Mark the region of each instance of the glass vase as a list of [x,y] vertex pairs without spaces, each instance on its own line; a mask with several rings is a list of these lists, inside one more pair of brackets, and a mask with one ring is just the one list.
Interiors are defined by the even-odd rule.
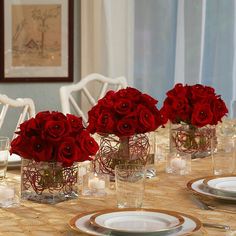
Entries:
[[101,135],[99,139],[100,139],[100,147],[95,159],[93,162],[94,171],[98,173],[109,174],[111,180],[114,180],[114,170],[116,165],[121,164],[141,164],[146,165],[149,161],[149,152],[150,148],[149,139],[147,134],[136,134],[131,136],[123,137],[119,137],[113,134],[108,134],[106,135]]
[[173,152],[191,154],[191,158],[193,159],[198,158],[202,158],[211,155],[212,145],[217,142],[216,141],[216,135],[215,126],[206,126],[199,128],[191,125],[183,124],[171,124],[170,129],[170,152],[173,153]]
[[63,201],[71,199],[77,198],[77,190],[78,168],[78,164],[76,163],[69,167],[64,167],[58,162],[35,162],[34,160],[30,160],[22,158],[21,173],[21,199],[26,200],[30,200],[42,203],[54,204]]

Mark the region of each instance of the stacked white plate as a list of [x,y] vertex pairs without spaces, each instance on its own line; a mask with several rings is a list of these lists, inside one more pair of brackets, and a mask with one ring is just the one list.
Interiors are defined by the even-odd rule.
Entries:
[[21,164],[21,157],[15,154],[13,154],[9,156],[8,161],[8,167],[12,168],[19,167]]
[[86,233],[92,235],[128,235],[137,235],[137,236],[141,235],[145,236],[152,235],[172,235],[170,236],[179,235],[183,235],[198,231],[202,225],[200,221],[194,217],[178,212],[154,209],[135,209],[117,209],[105,210],[97,212],[91,212],[80,214],[72,218],[69,222],[69,226],[73,229],[77,231]]
[[212,198],[226,200],[232,201],[236,201],[236,176],[231,175],[229,176],[210,176],[202,178],[195,179],[188,182],[187,185],[188,189],[200,195],[201,195]]

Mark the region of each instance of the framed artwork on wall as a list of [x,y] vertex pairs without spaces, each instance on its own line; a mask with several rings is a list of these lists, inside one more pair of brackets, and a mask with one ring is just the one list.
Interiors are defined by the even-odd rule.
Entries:
[[1,8],[0,17],[2,17],[0,24],[0,82],[46,82],[73,81],[73,5],[73,0],[0,0]]

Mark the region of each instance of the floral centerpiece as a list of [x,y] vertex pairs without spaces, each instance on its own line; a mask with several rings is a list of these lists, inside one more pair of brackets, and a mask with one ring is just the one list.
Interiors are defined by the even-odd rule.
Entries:
[[193,157],[204,156],[208,154],[212,143],[212,139],[215,139],[215,126],[221,121],[222,117],[228,113],[228,110],[220,95],[216,95],[214,88],[198,84],[190,86],[179,83],[174,86],[175,87],[166,93],[167,96],[161,110],[167,119],[173,124],[178,124],[171,128],[170,139],[170,149],[175,148],[179,151],[184,152],[191,153]]
[[82,119],[70,114],[65,115],[59,112],[53,112],[45,111],[37,114],[35,118],[31,118],[20,125],[20,129],[17,133],[18,135],[11,143],[11,147],[10,152],[20,155],[22,158],[21,179],[21,197],[24,199],[37,200],[35,201],[54,203],[63,200],[72,198],[77,196],[77,190],[76,186],[77,182],[77,163],[82,161],[89,160],[95,155],[99,147],[95,140],[91,137],[89,133],[83,126]]
[[113,171],[116,164],[130,162],[141,163],[145,164],[146,163],[149,151],[149,142],[146,133],[153,131],[163,124],[162,116],[156,105],[158,101],[146,94],[144,94],[134,88],[128,87],[125,89],[121,89],[117,91],[108,91],[106,95],[101,99],[98,102],[88,113],[88,131],[93,134],[96,133],[101,135],[100,144],[100,149],[96,158],[100,171],[114,175]]

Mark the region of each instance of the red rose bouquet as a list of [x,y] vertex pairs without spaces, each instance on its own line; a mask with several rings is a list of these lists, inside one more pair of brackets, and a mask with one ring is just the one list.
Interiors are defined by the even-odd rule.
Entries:
[[135,88],[127,87],[127,88],[116,91],[118,92],[110,91],[101,99],[98,102],[88,113],[88,120],[89,124],[87,129],[92,133],[96,133],[100,134],[100,149],[94,162],[101,172],[108,174],[113,178],[114,176],[114,168],[117,164],[128,163],[146,164],[149,156],[149,139],[146,133],[155,130],[163,124],[163,118],[156,106],[157,100],[146,94],[142,93]]
[[37,162],[57,162],[62,163],[62,166],[71,166],[75,162],[80,162],[85,160],[89,160],[91,156],[95,155],[99,148],[96,142],[85,129],[82,123],[82,119],[70,114],[65,115],[59,112],[53,112],[45,111],[37,114],[35,118],[31,118],[20,125],[20,131],[17,132],[18,136],[11,142],[11,147],[10,152],[20,155],[22,158],[35,160]]
[[221,120],[224,115],[228,113],[228,110],[225,104],[220,95],[216,95],[214,88],[198,84],[190,86],[191,85],[183,85],[179,83],[175,85],[175,87],[166,93],[167,96],[164,102],[163,108],[160,110],[166,115],[164,116],[173,123],[179,123],[183,122],[190,125],[198,127],[202,127],[208,125],[215,125]]
[[182,152],[190,153],[193,158],[206,156],[210,154],[213,143],[212,140],[216,140],[215,127],[225,114],[227,114],[228,110],[224,102],[221,98],[221,96],[216,94],[214,89],[208,86],[197,84],[192,86],[188,85],[176,84],[174,88],[167,92],[167,96],[162,107],[161,111],[164,115],[165,113],[166,121],[168,120],[172,123],[170,135],[170,151],[175,150]]
[[128,88],[117,91],[118,92],[110,91],[106,94],[104,98],[100,99],[97,104],[88,112],[88,130],[92,133],[99,133],[114,134],[120,137],[123,136],[131,136],[131,135],[149,132],[155,130],[163,124],[162,117],[160,111],[156,108],[157,100],[146,94],[141,93],[141,92],[134,88],[128,87]]

